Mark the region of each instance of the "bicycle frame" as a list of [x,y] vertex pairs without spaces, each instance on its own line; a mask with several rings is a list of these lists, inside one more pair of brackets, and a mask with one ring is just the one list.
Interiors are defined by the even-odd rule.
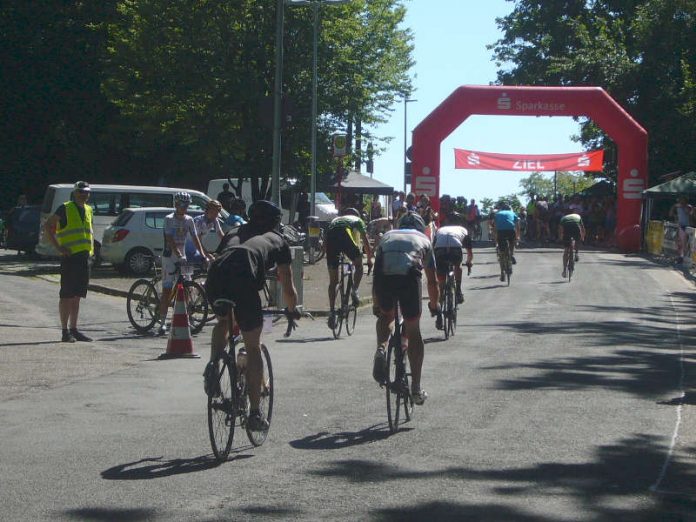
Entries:
[[386,397],[389,429],[392,434],[398,430],[400,412],[403,407],[406,422],[410,420],[413,410],[413,401],[409,386],[410,373],[407,371],[405,359],[408,355],[407,351],[403,349],[403,337],[405,333],[405,326],[400,314],[398,301],[395,305],[395,322],[394,331],[389,339],[387,360],[389,372],[391,372],[392,357],[394,364],[394,380],[389,378],[386,387]]

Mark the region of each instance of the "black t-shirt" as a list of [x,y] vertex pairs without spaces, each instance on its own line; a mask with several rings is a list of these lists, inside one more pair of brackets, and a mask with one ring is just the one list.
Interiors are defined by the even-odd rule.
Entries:
[[[61,204],[56,210],[55,213],[59,218],[60,222],[60,228],[65,228],[67,225],[67,215],[66,211],[65,204]],[[75,205],[82,221],[84,222],[85,218],[85,208],[79,205]]]
[[248,225],[242,225],[235,236],[230,236],[222,250],[220,256],[213,262],[213,266],[225,269],[228,273],[240,277],[251,277],[255,282],[258,289],[263,288],[266,272],[277,264],[288,265],[292,262],[290,248],[286,239],[278,232],[272,231],[261,234],[254,234],[253,228]]

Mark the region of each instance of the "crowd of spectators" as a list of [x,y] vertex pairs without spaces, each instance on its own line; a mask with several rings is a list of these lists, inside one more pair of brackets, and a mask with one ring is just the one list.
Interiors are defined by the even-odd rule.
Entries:
[[560,220],[565,214],[569,210],[580,215],[587,230],[585,244],[610,247],[615,245],[614,237],[616,222],[616,201],[614,196],[606,196],[560,195],[551,201],[546,197],[532,194],[527,205],[520,210],[520,216],[523,221],[524,238],[528,241],[545,243],[558,241],[558,227]]

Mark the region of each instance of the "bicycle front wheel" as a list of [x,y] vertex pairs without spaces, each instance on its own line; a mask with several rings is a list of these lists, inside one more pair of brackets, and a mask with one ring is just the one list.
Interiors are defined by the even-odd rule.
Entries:
[[132,326],[140,333],[146,333],[154,326],[159,317],[159,303],[160,299],[156,289],[150,280],[140,279],[133,283],[127,295],[127,312],[128,318]]
[[208,424],[211,447],[218,462],[226,460],[232,447],[235,425],[237,415],[234,403],[233,391],[236,383],[235,369],[229,365],[227,354],[217,360],[217,365],[215,375],[216,383],[214,392],[208,396],[207,408],[208,412]]
[[342,313],[344,313],[345,330],[347,335],[351,336],[354,331],[357,318],[357,309],[352,302],[351,291],[353,288],[352,279],[349,280],[348,289],[344,301],[345,301],[342,308]]
[[[261,446],[266,440],[272,419],[274,390],[272,365],[270,356],[266,346],[262,344],[260,347],[263,365],[263,371],[261,385],[260,403],[259,406],[260,411],[269,423],[269,429],[262,431],[254,431],[250,430],[247,422],[246,430],[249,441],[256,447]],[[248,394],[248,390],[244,391]]]
[[186,281],[184,284],[186,293],[187,311],[192,334],[200,333],[208,317],[208,301],[203,287],[195,281]]

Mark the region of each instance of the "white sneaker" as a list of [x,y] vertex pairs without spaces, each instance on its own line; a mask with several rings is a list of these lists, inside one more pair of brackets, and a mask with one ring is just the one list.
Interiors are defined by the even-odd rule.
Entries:
[[411,396],[412,394],[413,402],[417,405],[423,405],[426,400],[428,397],[428,395],[426,391],[422,389],[418,389],[420,390],[412,390]]

